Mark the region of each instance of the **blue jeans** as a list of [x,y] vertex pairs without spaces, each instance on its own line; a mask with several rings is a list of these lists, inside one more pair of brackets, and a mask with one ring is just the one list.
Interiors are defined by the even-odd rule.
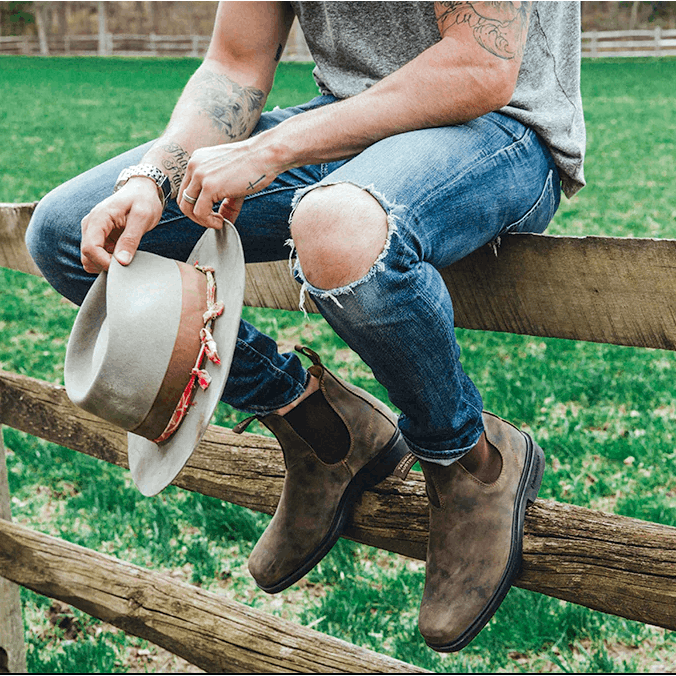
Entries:
[[[508,232],[543,232],[553,216],[560,200],[559,175],[549,151],[534,132],[512,118],[494,112],[463,125],[408,132],[384,139],[351,159],[298,168],[282,174],[264,190],[246,199],[237,223],[247,263],[288,258],[289,222],[295,206],[311,188],[346,182],[363,188],[377,199],[387,214],[389,227],[386,246],[370,271],[361,279],[341,289],[315,289],[305,278],[297,260],[294,271],[303,293],[309,293],[330,325],[362,358],[388,392],[392,402],[402,410],[399,425],[412,451],[421,458],[448,464],[472,448],[483,431],[481,396],[459,363],[460,350],[455,338],[452,300],[438,271]],[[138,163],[150,144],[116,157],[53,190],[38,204],[26,236],[28,248],[43,274],[56,290],[79,305],[96,276],[85,273],[80,263],[80,221],[91,208],[111,193],[116,177],[124,167]],[[266,414],[291,402],[304,391],[308,376],[296,355],[279,353],[275,342],[242,320],[231,372],[221,399],[241,410]],[[185,261],[204,230],[184,216],[174,201],[168,203],[159,225],[144,237],[139,248]],[[284,119],[336,100],[322,95],[304,105],[263,114],[255,133],[271,128]]]

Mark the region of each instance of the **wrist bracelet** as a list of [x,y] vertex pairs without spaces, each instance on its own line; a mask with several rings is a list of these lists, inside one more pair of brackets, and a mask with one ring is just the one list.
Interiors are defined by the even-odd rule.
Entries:
[[149,164],[143,164],[141,165],[136,165],[125,168],[119,175],[114,186],[113,193],[117,192],[130,178],[139,176],[149,178],[156,184],[163,208],[164,209],[171,194],[171,183],[169,179],[161,170],[154,166]]

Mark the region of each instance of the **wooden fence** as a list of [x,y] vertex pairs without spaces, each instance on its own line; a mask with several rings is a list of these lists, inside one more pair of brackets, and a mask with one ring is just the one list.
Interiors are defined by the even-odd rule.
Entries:
[[582,56],[590,58],[615,57],[653,57],[676,56],[676,30],[657,27],[651,30],[613,31],[597,31],[582,33]]
[[[0,519],[0,574],[10,581],[71,604],[130,633],[147,639],[209,671],[275,672],[288,671],[376,672],[419,671],[413,667],[264,614],[227,599]],[[676,350],[676,277],[670,273],[676,259],[676,240],[528,235],[506,236],[496,257],[488,246],[441,272],[456,302],[456,323],[461,327]],[[523,570],[515,585],[613,614],[676,631],[676,528],[539,499],[526,515]],[[253,434],[238,435],[213,425],[174,484],[271,515],[275,510],[284,477],[283,458],[275,440]],[[126,433],[70,404],[63,387],[18,374],[0,371],[0,423],[114,464],[127,468]],[[347,538],[424,561],[428,521],[423,475],[413,471],[405,482],[390,477],[364,494],[346,531]],[[298,291],[285,262],[247,265],[246,305],[297,310]],[[0,266],[37,274],[23,243],[23,236],[34,205],[0,205]],[[16,665],[22,651],[16,593],[0,585],[0,658],[3,648]],[[7,519],[8,494],[0,463],[0,517]]]
[[[0,54],[13,54],[36,55],[42,54],[65,55],[167,56],[203,58],[211,37],[198,35],[170,36],[147,34],[127,35],[106,33],[102,35],[48,35],[42,50],[38,36],[10,36],[0,37]],[[581,37],[582,56],[588,58],[615,57],[651,57],[676,56],[676,30],[656,28],[651,30],[615,31],[596,31],[583,33]],[[313,61],[301,32],[295,23],[282,59],[288,61]]]
[[[30,55],[127,56],[139,56],[188,57],[203,58],[210,42],[210,36],[191,35],[121,34],[105,33],[101,35],[47,35],[42,46],[37,36],[0,36],[0,54]],[[302,34],[294,22],[282,59],[286,61],[313,61]]]
[[[101,40],[99,35],[49,35],[47,39],[47,52],[51,55],[106,56],[110,55],[125,56],[174,56],[202,58],[206,52],[210,40],[209,36],[190,35],[186,36],[165,36],[152,34],[138,35],[119,35],[106,33]],[[35,36],[0,36],[0,53],[7,54],[36,55],[45,54],[41,50],[39,39]]]

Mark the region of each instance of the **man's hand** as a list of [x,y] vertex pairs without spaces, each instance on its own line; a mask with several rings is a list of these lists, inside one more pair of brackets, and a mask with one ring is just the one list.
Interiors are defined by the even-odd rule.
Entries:
[[85,270],[90,273],[97,273],[108,270],[113,254],[122,265],[129,264],[137,250],[142,236],[158,224],[162,214],[162,204],[157,187],[152,180],[144,177],[132,177],[119,191],[99,203],[82,221],[81,261]]
[[[266,150],[265,133],[253,138],[239,142],[203,148],[194,152],[190,161],[177,198],[179,206],[185,215],[203,226],[218,229],[222,227],[224,219],[234,222],[239,214],[245,197],[261,190],[268,186],[283,169],[272,161],[273,152]],[[213,212],[213,205],[222,201],[218,214]]]
[[[184,181],[177,199],[184,213],[206,227],[221,228],[225,217],[233,221],[238,214],[245,196],[269,183],[274,177],[267,168],[254,176],[259,169],[256,162],[249,159],[234,161],[238,141],[249,136],[257,123],[274,79],[274,74],[294,17],[292,7],[286,2],[227,2],[219,4],[212,40],[207,55],[187,84],[173,112],[166,130],[141,160],[140,164],[153,164],[169,177],[173,190],[177,189],[184,175],[188,158],[199,149],[231,142],[234,148],[221,152],[225,172],[210,170],[193,183]],[[131,262],[142,236],[156,226],[161,218],[162,206],[156,187],[150,179],[134,176],[118,192],[101,202],[82,221],[81,259],[85,270],[91,273],[107,270],[113,254],[122,265]],[[189,205],[181,197],[186,186],[188,195],[200,197],[199,204]],[[227,197],[221,208],[222,217],[211,213],[213,203]],[[241,149],[239,154],[252,158],[248,151]],[[266,183],[258,181],[264,173]],[[203,180],[208,187],[203,194]],[[247,188],[250,181],[254,190]]]

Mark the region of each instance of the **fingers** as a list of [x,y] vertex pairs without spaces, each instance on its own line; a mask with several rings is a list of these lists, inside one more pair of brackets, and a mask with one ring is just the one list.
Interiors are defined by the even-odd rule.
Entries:
[[[153,229],[160,219],[162,212],[162,205],[157,196],[157,192],[152,183],[144,180],[140,185],[124,188],[95,207],[82,221],[81,261],[85,271],[95,274],[109,269],[110,263],[113,256],[123,265],[128,265],[133,258],[144,234]],[[143,183],[151,187],[151,192]]]
[[222,218],[213,213],[214,200],[211,190],[205,189],[202,176],[197,174],[196,167],[199,162],[197,158],[205,151],[199,148],[193,155],[186,168],[186,172],[178,192],[177,202],[182,212],[191,219],[204,227],[209,227],[219,229],[222,225]]
[[134,201],[126,216],[124,227],[116,242],[113,255],[122,265],[128,265],[134,257],[143,236],[157,225],[162,215],[162,206],[156,201]]
[[205,227],[219,229],[223,226],[223,217],[213,211],[214,204],[221,200],[215,196],[214,192],[204,188],[193,178],[188,184],[184,179],[184,185],[181,186],[177,200],[179,207],[183,213],[194,221]]
[[224,219],[234,223],[239,215],[244,202],[244,198],[224,198],[218,210],[218,214]]
[[[250,190],[251,184],[243,177],[260,173],[257,168],[252,168],[252,155],[246,142],[238,142],[224,145],[198,149],[193,154],[187,166],[177,199],[180,208],[184,214],[204,227],[221,229],[225,218],[234,222],[240,212],[245,196],[260,189]],[[214,206],[220,203],[218,211],[214,212]]]
[[97,223],[97,216],[94,209],[81,222],[82,235],[81,248],[81,262],[86,272],[96,274],[109,268],[112,252],[106,242],[107,237],[113,226],[112,222],[107,219],[103,219],[99,218]]
[[124,232],[119,237],[115,246],[113,256],[123,265],[127,265],[132,261],[133,257],[137,250],[142,237],[147,231],[147,221],[139,219],[137,214],[135,218],[130,212]]

